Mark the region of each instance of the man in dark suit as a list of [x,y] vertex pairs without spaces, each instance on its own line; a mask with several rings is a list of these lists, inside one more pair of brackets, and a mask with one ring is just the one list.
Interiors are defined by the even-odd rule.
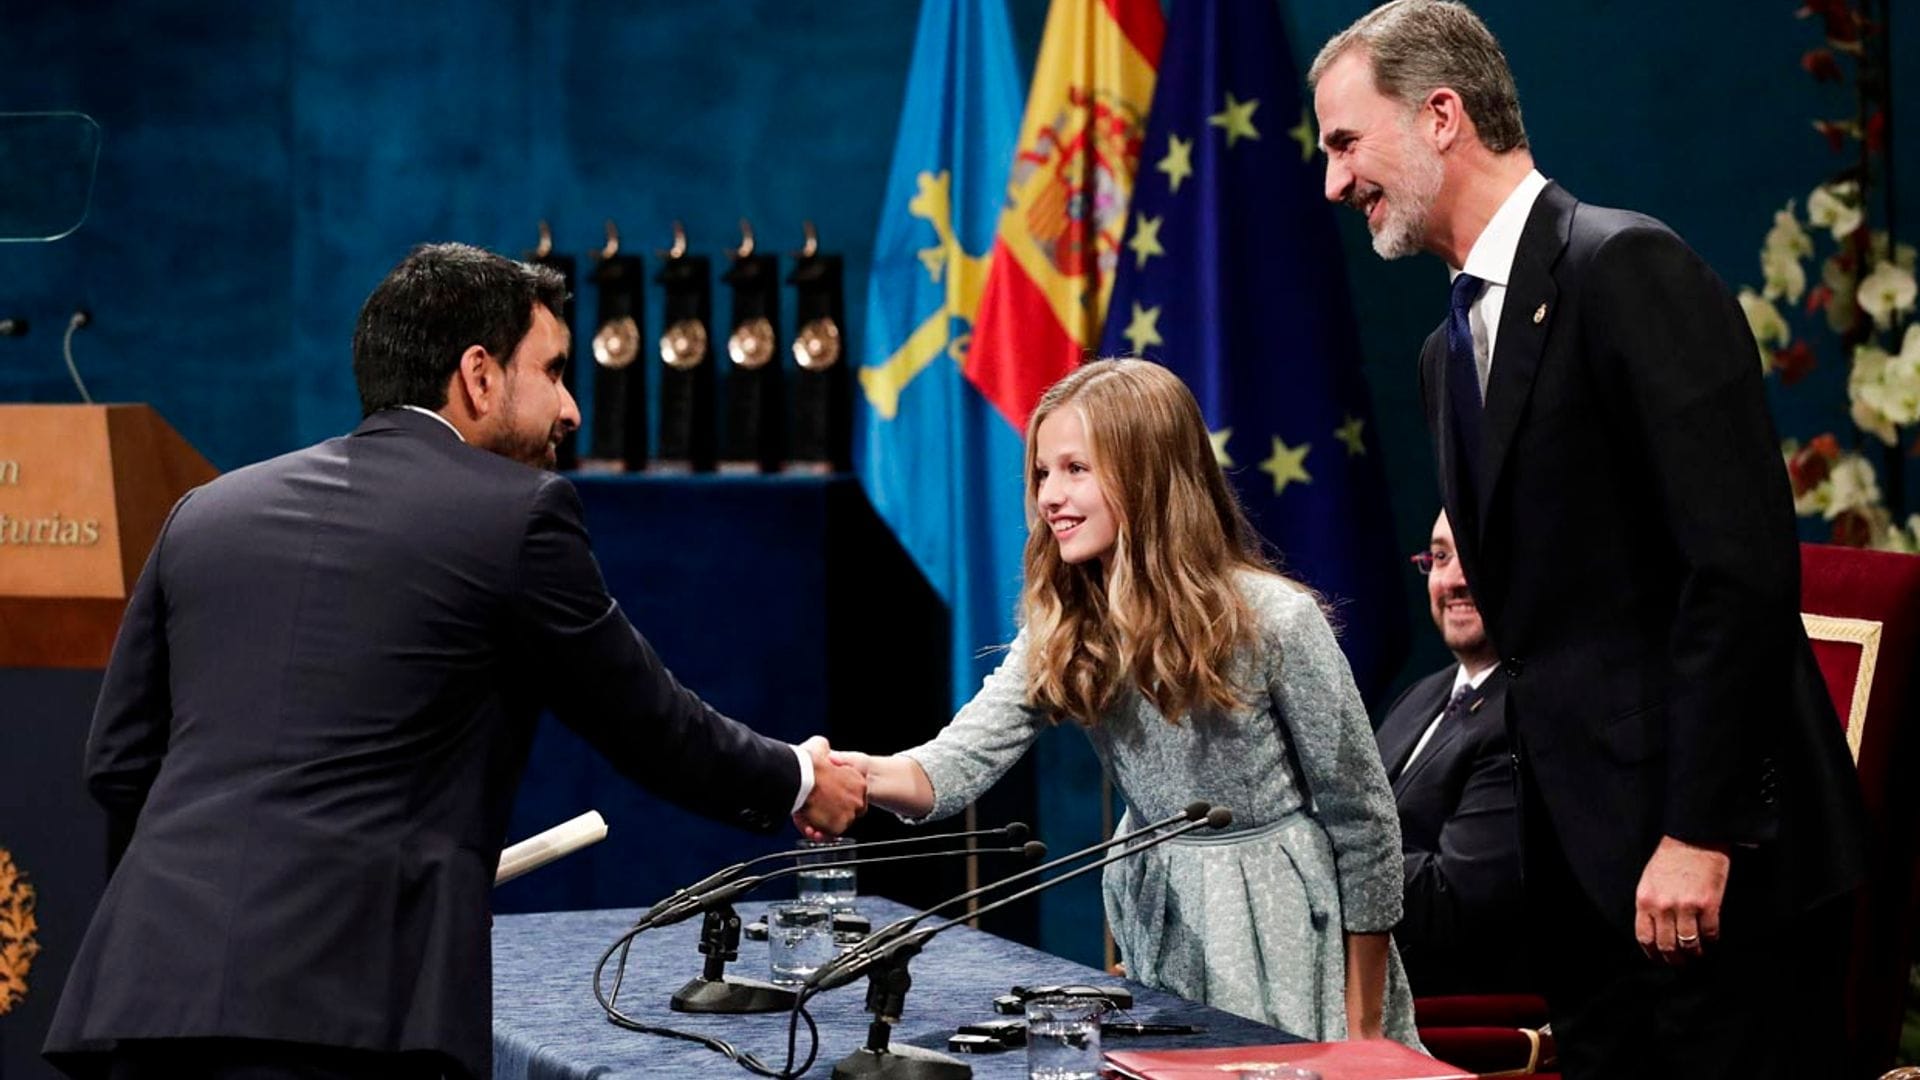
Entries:
[[826,759],[823,742],[792,748],[725,718],[677,683],[604,589],[571,484],[547,470],[579,414],[560,377],[569,352],[559,275],[459,244],[418,248],[368,298],[355,331],[354,366],[366,419],[353,434],[231,473],[186,495],[172,511],[133,593],[103,685],[86,753],[87,781],[128,843],[80,949],[48,1036],[48,1056],[72,1074],[132,1077],[483,1077],[491,1074],[489,890],[537,715],[546,706],[636,781],[694,810],[753,829],[771,829],[791,815],[838,833],[864,808],[864,779]]
[[1507,720],[1520,760],[1526,882],[1533,927],[1513,926],[1500,947],[1520,943],[1542,956],[1563,1064],[1571,1077],[1829,1076],[1840,1051],[1848,893],[1862,877],[1863,816],[1850,763],[1798,617],[1798,553],[1789,491],[1749,329],[1724,284],[1674,233],[1650,217],[1584,204],[1534,171],[1509,67],[1489,31],[1467,8],[1440,0],[1394,0],[1328,42],[1309,75],[1328,163],[1326,195],[1363,211],[1382,256],[1435,252],[1455,271],[1449,315],[1421,355],[1422,388],[1459,555],[1508,679]]
[[1414,558],[1426,577],[1432,619],[1457,662],[1414,683],[1390,708],[1375,734],[1398,807],[1405,864],[1405,912],[1393,935],[1415,995],[1528,992],[1534,990],[1524,947],[1499,944],[1522,917],[1520,851],[1511,749],[1505,725],[1506,681],[1457,557],[1448,518],[1442,510],[1434,525],[1428,548]]

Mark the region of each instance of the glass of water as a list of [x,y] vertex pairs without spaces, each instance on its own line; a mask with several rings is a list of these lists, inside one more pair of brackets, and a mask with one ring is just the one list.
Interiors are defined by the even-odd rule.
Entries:
[[1100,1019],[1109,1006],[1105,998],[1049,994],[1026,1001],[1028,1066],[1030,1080],[1097,1080],[1102,1066]]
[[855,854],[849,850],[853,842],[845,838],[818,841],[802,840],[799,846],[810,851],[798,858],[802,868],[797,876],[798,899],[824,904],[836,912],[852,912],[857,894],[856,872],[852,867],[814,868],[820,865],[851,860]]
[[833,957],[837,951],[832,932],[832,911],[827,905],[808,901],[786,901],[770,905],[767,918],[770,981],[781,986],[799,986],[823,964]]

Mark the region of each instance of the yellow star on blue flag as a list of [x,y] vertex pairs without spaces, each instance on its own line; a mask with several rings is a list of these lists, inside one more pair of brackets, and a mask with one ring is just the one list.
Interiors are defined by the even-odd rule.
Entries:
[[1273,477],[1273,492],[1276,497],[1282,494],[1290,484],[1296,482],[1310,485],[1312,477],[1305,467],[1304,462],[1311,449],[1311,443],[1304,443],[1297,447],[1289,447],[1279,436],[1272,438],[1273,448],[1271,455],[1259,468]]
[[1208,121],[1210,125],[1223,128],[1227,137],[1228,147],[1232,148],[1240,138],[1259,140],[1259,133],[1252,123],[1252,116],[1260,103],[1257,98],[1240,103],[1231,91],[1226,93],[1225,105],[1221,111],[1209,116]]

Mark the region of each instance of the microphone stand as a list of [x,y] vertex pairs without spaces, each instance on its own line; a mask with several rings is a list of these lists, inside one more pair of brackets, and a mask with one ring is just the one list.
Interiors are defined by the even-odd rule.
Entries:
[[[836,1063],[831,1080],[861,1080],[878,1076],[890,1080],[971,1080],[971,1067],[946,1054],[905,1044],[894,1046],[890,1041],[892,1026],[899,1021],[911,982],[908,965],[931,938],[968,920],[955,919],[932,928],[912,931],[872,953],[863,965],[857,960],[830,974],[823,968],[802,990],[795,1007],[800,1009],[813,994],[848,982],[864,970],[869,974],[866,1008],[874,1014],[866,1045]],[[1222,828],[1231,823],[1231,811],[1213,807],[1201,820],[1190,820],[1176,828],[981,907],[974,918],[1130,856],[1150,847],[1203,827]],[[1138,832],[1129,834],[1124,841],[1139,836]]]
[[1045,846],[1034,840],[1022,846],[1002,849],[959,849],[797,865],[762,874],[733,880],[697,896],[688,896],[661,909],[645,920],[648,929],[668,925],[705,912],[698,950],[705,958],[702,972],[670,997],[669,1007],[678,1012],[738,1014],[786,1011],[795,1007],[795,991],[764,980],[727,975],[725,965],[737,959],[742,922],[731,902],[766,881],[803,872],[845,868],[944,856],[1008,853],[1020,853],[1032,858],[1044,855]]
[[705,911],[698,950],[705,958],[701,975],[691,980],[671,996],[668,1007],[678,1012],[741,1014],[787,1011],[795,1006],[795,992],[768,981],[725,974],[726,965],[737,959],[741,930],[741,919],[731,904],[724,901]]

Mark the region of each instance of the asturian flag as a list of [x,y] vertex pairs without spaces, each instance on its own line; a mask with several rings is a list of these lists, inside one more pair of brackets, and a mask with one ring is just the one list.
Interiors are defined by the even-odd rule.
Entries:
[[874,249],[858,375],[861,391],[855,442],[856,466],[872,502],[951,613],[951,695],[955,707],[972,697],[998,658],[991,648],[1011,642],[1025,536],[1021,432],[1009,425],[962,372],[1018,132],[1021,96],[1009,22],[1003,0],[923,0],[898,134]]

